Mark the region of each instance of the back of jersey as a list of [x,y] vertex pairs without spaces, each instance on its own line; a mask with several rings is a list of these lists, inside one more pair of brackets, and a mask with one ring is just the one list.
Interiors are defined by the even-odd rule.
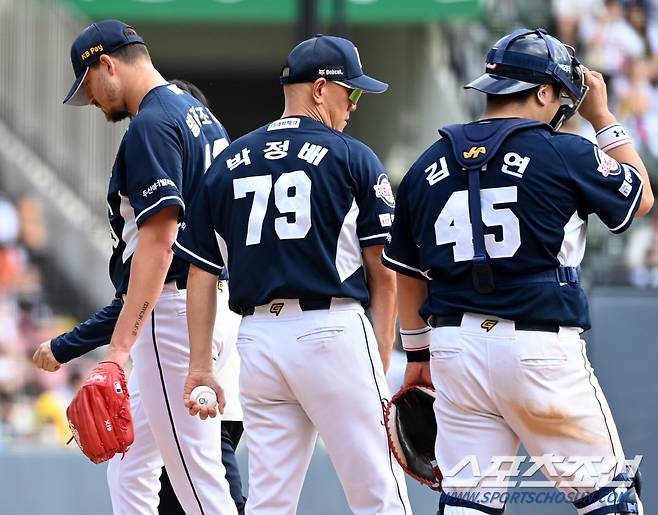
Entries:
[[[113,253],[110,263],[110,273],[118,297],[127,291],[132,256],[139,240],[139,227],[149,218],[168,206],[179,206],[181,222],[200,187],[204,173],[211,163],[228,144],[228,135],[217,119],[196,99],[176,86],[169,84],[156,87],[147,93],[121,142],[113,168],[107,197],[110,221],[114,243]],[[177,280],[181,284],[187,276],[188,263],[175,257],[168,272],[167,281]]]
[[[469,211],[469,173],[457,161],[454,151],[462,152],[467,160],[487,151],[486,145],[454,150],[448,138],[440,139],[418,159],[403,180],[398,193],[395,223],[384,256],[385,264],[401,273],[429,280],[430,296],[422,311],[423,316],[460,314],[466,312],[489,314],[519,321],[589,327],[586,299],[580,285],[560,283],[557,279],[538,282],[529,278],[562,267],[578,267],[584,255],[587,216],[595,212],[613,232],[621,232],[629,226],[641,196],[641,177],[633,167],[619,164],[588,141],[573,135],[552,132],[548,127],[535,126],[510,134],[479,174],[480,186],[481,219],[486,250],[497,286],[494,293],[479,293],[473,285],[472,270],[474,253],[473,224]],[[493,131],[510,121],[486,120],[474,124],[491,124]]]
[[[229,266],[231,306],[233,310],[265,304],[276,298],[316,299],[334,297],[349,297],[367,303],[368,294],[361,256],[361,247],[383,244],[390,226],[394,202],[389,182],[382,164],[367,146],[309,117],[292,117],[278,120],[235,141],[209,170],[202,198],[195,202],[189,223],[177,245],[189,251],[187,258],[203,268],[216,273],[224,262]],[[206,241],[214,231],[216,238]],[[192,253],[204,260],[194,259]]]

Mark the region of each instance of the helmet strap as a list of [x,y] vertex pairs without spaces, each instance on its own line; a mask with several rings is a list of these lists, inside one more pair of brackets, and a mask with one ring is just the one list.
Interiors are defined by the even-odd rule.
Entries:
[[549,124],[556,132],[560,129],[564,122],[573,116],[577,112],[585,97],[590,87],[585,84],[582,89],[582,95],[570,105],[561,105],[556,112]]

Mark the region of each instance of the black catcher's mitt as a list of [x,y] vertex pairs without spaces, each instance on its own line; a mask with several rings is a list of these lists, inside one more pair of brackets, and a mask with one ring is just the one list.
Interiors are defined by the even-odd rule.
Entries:
[[385,408],[385,423],[391,450],[405,472],[415,479],[435,490],[441,490],[442,475],[436,463],[434,449],[437,431],[433,405],[436,395],[433,388],[419,385],[411,385],[403,388],[395,394]]

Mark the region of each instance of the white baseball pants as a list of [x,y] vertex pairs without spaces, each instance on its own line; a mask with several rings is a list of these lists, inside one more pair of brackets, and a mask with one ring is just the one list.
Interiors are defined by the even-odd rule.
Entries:
[[[483,479],[496,457],[515,457],[521,441],[532,457],[548,455],[564,458],[563,462],[555,462],[540,469],[564,494],[594,491],[596,481],[610,479],[623,470],[624,454],[610,410],[586,355],[585,344],[576,328],[560,328],[559,333],[515,330],[514,322],[466,313],[460,327],[439,327],[432,331],[430,349],[432,379],[438,396],[434,406],[437,423],[436,459],[442,472],[455,471],[444,482],[444,490],[450,494],[461,492],[488,492],[488,497],[480,496],[480,503],[499,509],[504,504],[499,501],[506,490],[505,486],[490,486],[496,479],[496,471],[503,471],[513,466],[508,460],[487,477]],[[577,466],[580,457],[603,458],[591,466]],[[446,515],[476,512],[464,508],[446,507]],[[481,472],[479,478],[474,472],[473,463],[477,463]],[[498,473],[502,481],[509,480],[504,473]],[[568,486],[568,482],[577,482],[582,486]],[[486,498],[498,501],[482,503]]]
[[133,366],[128,383],[136,440],[124,457],[117,455],[109,462],[107,476],[114,515],[157,515],[160,468],[165,464],[173,489],[187,515],[238,515],[230,494],[224,467],[221,462],[221,423],[219,418],[204,420],[190,416],[183,403],[183,389],[188,370],[189,352],[186,313],[186,292],[169,283],[164,288],[151,316],[145,323],[144,329],[131,350]]
[[298,301],[285,299],[256,308],[255,314],[243,317],[237,343],[241,360],[240,391],[244,417],[245,435],[249,452],[249,493],[246,509],[247,515],[291,515],[295,513],[301,489],[318,434],[323,440],[345,492],[349,506],[356,515],[393,514],[400,515],[411,514],[403,472],[392,457],[383,423],[382,399],[388,398],[389,394],[373,330],[360,305],[353,300],[335,299],[330,309],[301,312]]

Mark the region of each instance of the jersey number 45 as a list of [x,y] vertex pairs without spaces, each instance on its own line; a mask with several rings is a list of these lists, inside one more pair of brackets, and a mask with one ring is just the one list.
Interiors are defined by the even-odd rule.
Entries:
[[[512,257],[521,245],[519,220],[510,208],[495,208],[496,204],[513,203],[517,202],[517,186],[495,188],[481,189],[481,198],[482,221],[485,227],[491,228],[498,226],[502,228],[502,239],[496,240],[495,234],[485,234],[485,247],[490,258],[501,258]],[[435,222],[434,227],[437,245],[454,244],[453,253],[455,262],[468,261],[472,260],[474,256],[474,250],[472,228],[469,211],[468,196],[468,190],[453,192]]]

